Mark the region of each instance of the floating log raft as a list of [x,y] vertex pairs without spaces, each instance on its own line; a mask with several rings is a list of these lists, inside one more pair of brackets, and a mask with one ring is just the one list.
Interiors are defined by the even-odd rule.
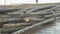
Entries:
[[[22,30],[25,30],[25,29],[22,28],[24,28],[27,27],[26,30],[30,28],[35,27],[36,25],[38,26],[39,25],[43,23],[45,23],[52,20],[54,20],[54,18],[51,18],[51,17],[53,17],[53,15],[52,16],[53,12],[50,12],[51,11],[51,8],[55,7],[55,6],[50,6],[50,7],[41,8],[39,7],[39,8],[36,7],[34,8],[34,7],[29,9],[25,11],[22,10],[21,11],[19,11],[20,9],[5,9],[0,11],[0,31],[1,33],[15,33],[16,31],[21,30],[23,32]],[[50,17],[51,19],[49,19],[48,20],[46,18]],[[15,11],[18,11],[17,13]],[[30,27],[28,27],[29,25]],[[41,21],[44,21],[44,22]],[[41,23],[38,23],[41,22]],[[46,10],[44,11],[44,10]],[[37,24],[39,24],[37,25]],[[35,9],[36,8],[36,9]],[[13,12],[14,11],[14,12]],[[46,20],[46,21],[45,21]],[[32,25],[32,26],[31,26]],[[34,26],[35,25],[35,26]],[[22,29],[22,30],[21,29]]]

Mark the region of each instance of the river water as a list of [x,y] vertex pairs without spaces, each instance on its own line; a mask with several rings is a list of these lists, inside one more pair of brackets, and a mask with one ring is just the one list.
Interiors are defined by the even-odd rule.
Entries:
[[[60,18],[58,17],[57,17],[55,22],[46,24],[41,26],[41,28],[36,32],[33,34],[60,34]],[[58,19],[59,19],[59,20],[58,21]]]

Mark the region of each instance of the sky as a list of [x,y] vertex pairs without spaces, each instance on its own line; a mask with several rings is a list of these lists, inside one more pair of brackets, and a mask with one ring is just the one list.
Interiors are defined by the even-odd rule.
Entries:
[[[36,3],[35,0],[6,0],[6,2],[5,4],[5,0],[0,0],[0,5],[4,5],[7,4],[5,5],[17,4],[27,4],[25,3],[30,4],[35,4]],[[60,0],[38,0],[38,3],[53,3],[60,2]]]

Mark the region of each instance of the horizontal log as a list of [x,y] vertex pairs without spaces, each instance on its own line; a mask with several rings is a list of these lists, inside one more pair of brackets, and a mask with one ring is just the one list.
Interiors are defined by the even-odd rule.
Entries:
[[21,15],[16,15],[17,18],[21,17],[19,18],[31,17],[39,17],[40,16],[41,17],[45,15],[42,14],[25,14]]
[[20,27],[16,28],[17,27],[13,28],[0,28],[0,33],[9,33],[14,32],[23,28]]
[[27,11],[25,12],[35,12],[45,10],[51,9],[52,8],[56,6],[50,6],[48,7],[43,7],[45,8],[38,7],[34,7],[34,8]]
[[52,15],[47,15],[43,17],[46,19],[48,19],[55,16]]
[[12,24],[3,24],[4,29],[5,28],[16,27],[24,27],[32,25],[34,23],[16,23]]
[[12,12],[7,14],[18,14],[19,12],[19,14],[29,10],[35,7],[28,7],[30,8],[25,8],[17,12]]
[[1,21],[0,24],[12,23],[17,23],[28,22],[39,22],[45,20],[44,18],[36,18],[32,17],[34,18],[30,17],[28,17],[24,18],[20,19],[20,18],[8,20],[6,21]]
[[7,18],[6,22],[4,19],[4,21],[0,21],[0,25],[1,24],[12,23],[10,22],[14,23],[21,22],[21,20],[19,19],[15,19],[11,20],[13,19],[9,20]]
[[43,18],[39,18],[29,17],[25,17],[27,18],[22,18],[27,22],[36,22],[46,20]]
[[12,33],[10,34],[20,34],[24,32],[34,28],[46,23],[51,22],[55,20],[55,18],[51,18],[49,19],[39,23],[37,23],[31,26],[25,28]]
[[10,15],[9,15],[5,14],[7,15],[3,14],[0,14],[0,17],[10,17]]
[[11,17],[9,18],[16,17],[31,17],[42,16],[48,15],[52,15],[53,13],[50,12],[46,13],[48,12],[41,13],[37,12],[39,13],[32,13],[20,14],[10,14],[6,15],[8,14],[3,14],[3,16],[1,15],[0,17]]
[[42,11],[44,12],[41,11],[39,12],[30,12],[26,14],[47,14],[45,15],[50,14],[54,14],[51,12],[46,12]]
[[22,9],[0,9],[0,14],[4,14],[8,12],[12,12],[17,11]]

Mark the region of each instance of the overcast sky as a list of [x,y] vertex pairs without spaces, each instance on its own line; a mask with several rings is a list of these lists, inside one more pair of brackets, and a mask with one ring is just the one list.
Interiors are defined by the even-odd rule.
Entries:
[[[34,3],[32,4],[36,3],[35,0],[6,0],[6,5],[15,4],[23,4],[21,3],[25,4],[26,3],[30,4]],[[51,3],[60,2],[60,0],[39,0],[38,3]],[[4,5],[5,4],[5,0],[0,0],[0,5]]]

